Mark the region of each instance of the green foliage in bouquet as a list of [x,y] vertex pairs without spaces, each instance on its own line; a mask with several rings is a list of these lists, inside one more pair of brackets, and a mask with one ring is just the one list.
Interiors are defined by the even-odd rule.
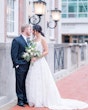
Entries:
[[39,52],[36,48],[36,43],[32,41],[30,44],[31,45],[25,48],[25,52],[23,53],[22,58],[23,58],[28,62],[32,59],[30,58],[36,57],[40,57],[41,55],[40,50]]

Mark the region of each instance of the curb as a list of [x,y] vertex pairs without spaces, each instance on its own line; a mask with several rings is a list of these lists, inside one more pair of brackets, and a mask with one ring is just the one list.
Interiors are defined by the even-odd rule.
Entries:
[[0,107],[0,110],[9,110],[17,104],[17,100],[15,99],[13,100],[12,100],[5,104]]

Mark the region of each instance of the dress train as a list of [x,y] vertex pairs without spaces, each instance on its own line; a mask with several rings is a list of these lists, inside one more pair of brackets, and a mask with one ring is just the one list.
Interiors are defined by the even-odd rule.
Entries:
[[[49,68],[48,63],[47,63],[45,58],[44,57],[39,59],[32,65],[30,65],[29,71],[27,75],[26,82],[26,89],[27,99],[30,106],[41,107],[48,107],[49,109],[56,110],[75,110],[79,109],[88,108],[88,104],[84,102],[76,100],[70,99],[65,99],[61,98],[60,94],[58,90],[53,77]],[[42,52],[43,51],[42,46],[40,42],[38,42],[37,45],[37,49]]]

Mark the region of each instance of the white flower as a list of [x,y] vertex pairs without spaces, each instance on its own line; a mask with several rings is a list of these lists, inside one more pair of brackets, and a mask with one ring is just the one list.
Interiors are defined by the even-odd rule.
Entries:
[[22,57],[27,61],[31,61],[29,60],[33,57],[40,57],[41,54],[40,51],[39,52],[36,48],[36,44],[33,42],[31,42],[31,44],[28,48],[27,46],[25,50],[26,52],[25,51]]
[[31,51],[30,55],[33,56],[33,53]]
[[34,57],[35,56],[38,54],[34,53]]
[[25,50],[29,53],[31,52],[31,49],[29,49]]
[[25,52],[24,52],[23,56],[24,58],[29,56],[29,54]]
[[34,49],[35,48],[31,48],[32,52]]

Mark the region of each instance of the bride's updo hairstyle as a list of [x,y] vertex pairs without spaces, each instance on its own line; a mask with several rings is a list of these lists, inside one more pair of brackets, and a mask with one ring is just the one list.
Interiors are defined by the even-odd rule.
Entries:
[[36,25],[33,26],[33,31],[37,31],[37,32],[41,33],[42,36],[45,37],[44,33],[42,31],[42,27],[41,26],[36,24]]

